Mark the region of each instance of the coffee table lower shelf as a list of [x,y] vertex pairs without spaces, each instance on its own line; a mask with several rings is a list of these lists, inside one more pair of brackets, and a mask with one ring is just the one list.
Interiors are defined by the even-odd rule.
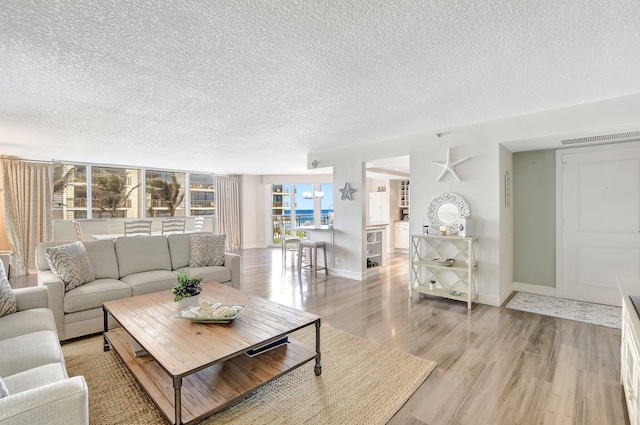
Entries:
[[[253,357],[244,354],[183,377],[181,390],[182,424],[195,423],[241,399],[248,393],[278,377],[316,358],[316,352],[305,345],[289,338],[289,343]],[[175,408],[173,380],[150,355],[134,357],[131,346],[133,339],[123,328],[116,328],[105,334],[112,348],[114,348],[144,389],[170,422],[174,424]]]

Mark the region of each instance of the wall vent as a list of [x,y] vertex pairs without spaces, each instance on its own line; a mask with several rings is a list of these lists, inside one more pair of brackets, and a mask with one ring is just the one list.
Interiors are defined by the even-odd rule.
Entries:
[[629,139],[640,138],[640,131],[632,131],[628,132],[619,133],[602,135],[585,137],[569,139],[565,139],[561,140],[562,145],[570,145],[588,143],[595,143],[618,142],[629,141]]

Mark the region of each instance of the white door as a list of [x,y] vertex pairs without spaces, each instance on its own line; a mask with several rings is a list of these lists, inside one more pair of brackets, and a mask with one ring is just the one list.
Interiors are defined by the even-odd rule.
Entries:
[[640,277],[640,144],[630,144],[582,149],[574,154],[569,151],[559,151],[561,191],[557,199],[561,202],[559,224],[557,279],[560,297],[613,305],[621,305],[621,298],[617,285],[616,276]]

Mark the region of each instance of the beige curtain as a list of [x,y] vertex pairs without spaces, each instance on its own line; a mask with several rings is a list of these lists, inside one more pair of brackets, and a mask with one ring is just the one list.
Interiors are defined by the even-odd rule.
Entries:
[[35,271],[35,250],[38,243],[44,241],[53,240],[52,206],[53,202],[53,164],[33,162],[10,159],[2,159],[2,168],[4,187],[5,218],[8,238],[14,253],[13,260],[13,267],[14,275],[28,274],[30,269]]
[[240,248],[240,203],[239,180],[239,176],[215,176],[216,218],[216,233],[227,234],[227,249],[231,251]]

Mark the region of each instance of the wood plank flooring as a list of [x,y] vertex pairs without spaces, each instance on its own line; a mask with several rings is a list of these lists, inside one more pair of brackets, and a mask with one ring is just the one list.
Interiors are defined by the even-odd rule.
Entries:
[[438,367],[394,417],[389,424],[437,425],[462,424],[484,425],[539,424],[621,425],[629,423],[619,380],[620,368],[620,331],[588,324],[478,304],[469,312],[464,303],[437,298],[408,298],[408,259],[406,254],[392,254],[389,266],[383,268],[378,276],[362,282],[326,275],[321,271],[314,280],[310,272],[303,272],[300,279],[294,267],[288,267],[283,276],[280,249],[242,250],[242,271],[244,291],[321,316],[324,324],[439,363]]
[[[395,425],[510,425],[514,424],[593,425],[629,425],[620,382],[620,331],[588,324],[484,305],[477,305],[469,312],[464,303],[437,298],[408,298],[408,255],[392,254],[390,265],[383,268],[378,276],[362,282],[326,275],[321,271],[315,279],[307,271],[299,278],[291,263],[283,276],[280,249],[254,249],[241,251],[244,291],[321,316],[324,324],[439,363],[437,368],[389,423]],[[11,278],[12,287],[36,286],[37,281],[34,276]]]

